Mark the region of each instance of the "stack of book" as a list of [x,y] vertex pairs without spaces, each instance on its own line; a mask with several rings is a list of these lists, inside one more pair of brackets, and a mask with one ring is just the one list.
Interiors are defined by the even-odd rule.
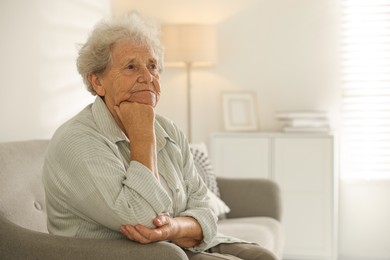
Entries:
[[322,111],[291,111],[289,112],[278,112],[276,116],[282,123],[284,132],[329,132],[330,130],[327,113]]

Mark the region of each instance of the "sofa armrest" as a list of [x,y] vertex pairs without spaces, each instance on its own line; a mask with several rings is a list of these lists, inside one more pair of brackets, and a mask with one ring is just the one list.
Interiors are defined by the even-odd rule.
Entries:
[[279,221],[281,220],[281,200],[279,187],[274,181],[266,179],[238,179],[217,177],[217,181],[221,196],[221,199],[230,207],[231,212],[227,214],[227,218],[249,217],[256,216],[264,216],[273,218]]
[[72,260],[104,259],[164,259],[168,260],[175,259],[175,260],[188,259],[184,251],[176,245],[166,242],[161,242],[144,245],[133,242],[129,240],[89,239],[65,237],[52,235],[29,230],[19,226],[11,222],[0,215],[0,259],[74,259]]

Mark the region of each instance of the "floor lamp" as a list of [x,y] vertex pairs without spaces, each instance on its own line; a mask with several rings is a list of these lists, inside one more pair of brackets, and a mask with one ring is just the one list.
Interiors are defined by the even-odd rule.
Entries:
[[187,76],[187,123],[188,139],[190,143],[192,140],[192,133],[191,92],[191,71],[193,67],[211,66],[216,63],[217,49],[217,40],[216,29],[214,25],[192,24],[167,24],[162,26],[162,41],[165,48],[165,55],[164,59],[166,66],[181,66],[185,65]]

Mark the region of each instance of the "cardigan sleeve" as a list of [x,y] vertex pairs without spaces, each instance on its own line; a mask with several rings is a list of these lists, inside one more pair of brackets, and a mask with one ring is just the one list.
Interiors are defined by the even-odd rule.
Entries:
[[[136,161],[131,161],[127,169],[112,149],[103,142],[96,138],[90,138],[83,136],[73,136],[63,140],[60,144],[49,149],[44,177],[47,191],[53,196],[48,196],[48,200],[57,200],[58,203],[65,202],[70,212],[84,220],[102,225],[117,232],[122,224],[141,224],[151,228],[154,227],[152,221],[158,213],[166,211],[171,207],[172,202],[166,191],[148,168]],[[59,224],[63,215],[54,215],[49,216],[53,222],[57,218]]]
[[201,177],[197,172],[193,161],[193,157],[190,151],[188,142],[183,133],[179,132],[178,142],[181,148],[183,161],[183,176],[187,192],[187,206],[185,210],[178,215],[183,216],[190,216],[196,219],[202,228],[203,236],[203,241],[197,246],[187,249],[191,251],[198,252],[208,249],[212,243],[217,233],[217,222],[218,218],[210,208],[210,199],[207,194],[207,188]]

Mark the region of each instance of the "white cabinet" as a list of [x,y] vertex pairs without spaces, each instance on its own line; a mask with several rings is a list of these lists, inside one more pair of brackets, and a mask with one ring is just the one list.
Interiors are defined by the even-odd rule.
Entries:
[[245,178],[249,177],[257,177],[270,178],[270,166],[271,154],[269,153],[270,139],[265,137],[249,136],[242,136],[239,138],[230,138],[233,136],[217,136],[212,140],[214,152],[211,155],[216,158],[213,160],[215,170],[227,177],[241,177]]
[[321,134],[295,134],[273,133],[221,133],[212,135],[211,142],[211,158],[217,175],[226,177],[239,178],[269,178],[275,180],[281,188],[283,208],[283,225],[285,229],[286,241],[284,259],[322,259],[327,260],[336,259],[336,244],[337,180],[335,169],[335,141],[333,135]]

